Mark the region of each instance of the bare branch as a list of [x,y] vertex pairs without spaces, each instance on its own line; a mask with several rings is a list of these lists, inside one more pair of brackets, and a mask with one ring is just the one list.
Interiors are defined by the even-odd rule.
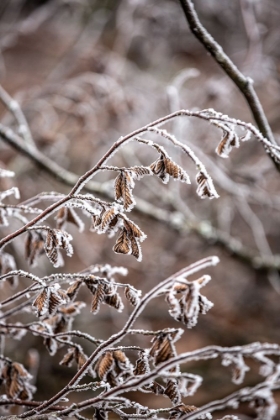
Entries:
[[[223,50],[222,48],[214,39],[205,28],[200,21],[191,0],[180,0],[181,5],[184,12],[190,28],[194,35],[210,53],[218,64],[226,73],[229,77],[236,85],[246,99],[258,127],[263,136],[269,140],[271,144],[277,145],[259,99],[253,85],[253,81],[251,78],[244,76]],[[279,171],[279,163],[274,163]]]

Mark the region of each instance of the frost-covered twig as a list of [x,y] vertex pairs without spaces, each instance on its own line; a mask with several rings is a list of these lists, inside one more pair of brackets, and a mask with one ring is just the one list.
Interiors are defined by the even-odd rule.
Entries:
[[[241,72],[226,54],[216,40],[212,37],[201,23],[196,12],[192,0],[180,0],[181,5],[184,12],[190,28],[193,33],[214,58],[217,63],[237,86],[247,101],[259,129],[263,136],[269,140],[271,144],[277,145],[268,122],[260,101],[254,88],[252,79],[243,75]],[[279,169],[279,163],[272,160],[278,169]]]

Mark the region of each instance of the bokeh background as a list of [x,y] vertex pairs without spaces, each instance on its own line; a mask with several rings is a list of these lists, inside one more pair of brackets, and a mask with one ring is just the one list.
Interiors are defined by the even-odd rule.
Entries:
[[[249,109],[242,95],[190,32],[179,2],[175,0],[95,0],[2,0],[0,4],[0,83],[21,105],[39,150],[61,166],[79,175],[90,169],[110,146],[121,136],[151,121],[178,109],[213,108],[235,118],[253,122]],[[195,169],[188,159],[160,140],[170,153],[189,173],[193,182],[191,186],[171,182],[166,187],[157,179],[138,181],[134,193],[171,217],[169,222],[161,222],[134,209],[130,216],[149,236],[143,244],[143,260],[140,264],[130,256],[115,255],[112,249],[115,240],[87,231],[81,235],[73,228],[75,255],[66,261],[65,272],[77,272],[96,262],[126,266],[130,272],[126,281],[145,291],[181,268],[205,256],[218,255],[221,263],[207,272],[213,277],[203,292],[216,304],[206,316],[201,316],[196,327],[186,332],[177,344],[178,353],[212,344],[227,346],[241,345],[256,341],[279,343],[280,281],[276,270],[260,270],[250,262],[237,257],[206,233],[217,229],[228,238],[234,237],[255,255],[279,259],[279,174],[261,146],[254,140],[243,144],[225,160],[214,154],[221,134],[205,123],[181,118],[168,125],[168,129],[193,149],[204,163],[212,177],[220,196],[218,200],[201,200],[195,193]],[[280,71],[280,5],[278,0],[223,0],[196,0],[195,5],[202,22],[241,70],[252,78],[275,136],[279,141]],[[35,398],[39,400],[48,398],[72,377],[74,370],[57,365],[66,351],[60,350],[55,357],[50,357],[40,338],[29,335],[19,343],[11,340],[6,343],[6,355],[27,365],[31,348],[39,351],[40,361],[36,382],[38,389]],[[45,190],[66,193],[69,189],[0,140],[0,165],[16,172],[15,180],[5,180],[5,186],[18,185],[23,201]],[[221,398],[237,388],[230,381],[230,372],[217,361],[189,364],[186,370],[203,375],[205,381],[194,397],[186,399],[186,403],[200,405],[217,398]],[[85,307],[74,326],[99,338],[106,338],[121,327],[131,309],[127,306],[121,315],[106,306],[94,318]],[[136,327],[151,329],[181,326],[169,316],[167,305],[162,299],[146,308]],[[130,144],[112,159],[111,163],[122,166],[149,164],[156,159],[156,154],[142,146]],[[21,237],[6,249],[16,256],[18,268],[28,269],[24,259],[24,245]],[[140,402],[157,406],[168,406],[170,401],[144,393]],[[40,275],[50,274],[53,268],[44,256],[33,272]],[[13,116],[1,105],[1,123],[17,129]],[[253,385],[260,379],[257,364],[252,364],[245,384]],[[112,186],[112,174],[96,176],[96,181],[104,183],[109,191]],[[244,406],[240,418],[244,420],[254,418],[253,410]],[[12,292],[6,285],[1,291],[3,298]],[[142,337],[138,345],[149,346],[149,341]],[[83,343],[88,354],[92,352],[91,345]],[[85,292],[80,298],[91,302]],[[3,229],[1,235],[8,233],[8,229]],[[27,284],[24,280],[19,288]]]

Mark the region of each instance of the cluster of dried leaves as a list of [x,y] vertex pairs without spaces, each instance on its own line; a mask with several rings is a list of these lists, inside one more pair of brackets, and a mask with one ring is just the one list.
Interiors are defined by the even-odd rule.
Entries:
[[[148,166],[119,167],[98,165],[88,176],[83,176],[69,195],[48,194],[55,203],[47,208],[35,208],[35,203],[43,204],[44,195],[33,200],[32,205],[18,204],[5,204],[8,196],[20,197],[15,187],[0,193],[0,224],[6,228],[13,219],[20,220],[24,227],[3,239],[3,246],[0,252],[0,282],[17,288],[19,278],[24,277],[32,282],[30,286],[15,293],[1,302],[0,325],[0,337],[21,340],[26,333],[41,337],[51,357],[63,348],[64,354],[60,364],[66,367],[76,366],[78,372],[63,393],[65,397],[70,391],[97,390],[97,397],[81,401],[78,405],[56,408],[62,418],[70,414],[78,419],[85,419],[78,413],[89,408],[95,408],[94,418],[106,420],[111,412],[123,419],[136,418],[160,418],[160,414],[170,419],[211,419],[211,411],[221,408],[218,403],[208,410],[184,402],[184,398],[191,397],[202,383],[202,377],[182,369],[182,363],[191,360],[209,359],[221,356],[223,365],[232,367],[232,381],[236,384],[242,383],[249,368],[243,359],[248,356],[261,363],[261,374],[266,377],[262,390],[254,389],[245,400],[250,401],[260,419],[270,420],[274,417],[276,405],[271,390],[277,386],[280,374],[279,366],[270,356],[280,356],[279,346],[255,346],[233,349],[212,348],[178,355],[175,344],[183,333],[184,329],[164,329],[160,331],[132,330],[132,326],[151,299],[164,296],[169,307],[169,312],[173,319],[191,328],[197,324],[199,314],[206,314],[213,305],[200,291],[210,280],[210,276],[205,275],[195,280],[189,280],[189,276],[199,270],[218,263],[216,257],[197,264],[198,269],[192,271],[192,267],[164,281],[141,298],[141,292],[129,284],[119,283],[114,276],[128,274],[124,268],[97,264],[79,273],[54,273],[41,278],[17,268],[14,257],[9,253],[3,251],[5,245],[21,234],[25,234],[25,255],[27,263],[33,268],[44,253],[55,268],[63,266],[63,253],[71,257],[74,251],[72,244],[73,237],[67,230],[70,222],[82,233],[86,225],[86,217],[91,220],[90,230],[99,234],[118,235],[113,250],[118,254],[132,255],[140,262],[142,257],[141,244],[146,236],[139,226],[127,216],[136,203],[133,193],[135,182],[146,176],[156,176],[165,184],[172,178],[186,184],[190,184],[190,177],[180,165],[173,161],[164,148],[151,140],[136,137],[132,138],[158,151],[158,158]],[[32,378],[22,364],[5,357],[4,340],[0,349],[0,371],[3,394],[0,399],[0,405],[7,408],[16,402],[23,407],[31,400],[36,389],[31,382]],[[104,341],[95,338],[86,332],[73,329],[73,323],[84,307],[90,306],[90,311],[95,317],[103,304],[122,312],[127,302],[133,307],[126,324],[121,330]],[[144,130],[163,137],[184,151],[196,165],[197,194],[201,198],[218,198],[213,182],[205,167],[190,149],[179,142],[169,133],[154,124]],[[223,137],[217,148],[218,156],[227,157],[231,149],[249,138],[249,129],[246,135],[240,138],[235,131],[235,123],[210,110],[200,114],[223,131]],[[104,170],[117,174],[114,183],[114,200],[110,202],[103,201],[90,194],[80,194],[81,189],[94,173]],[[129,391],[152,393],[160,398],[167,397],[170,401],[169,408],[155,410],[137,403],[135,397],[118,397]],[[119,341],[124,339],[130,334],[152,337],[152,343],[137,345],[116,346]],[[37,403],[36,410],[24,412],[21,418],[31,418],[42,411],[54,409],[52,403]],[[33,321],[9,323],[9,317],[26,311]],[[221,407],[236,406],[246,397],[240,392]],[[93,348],[91,355],[87,355],[78,338],[86,339]],[[79,385],[79,381],[87,374],[92,382]],[[89,299],[82,298],[81,288],[88,291]],[[114,146],[104,159],[104,163],[115,152]],[[0,170],[0,176],[11,176],[10,171]],[[55,216],[45,225],[38,224],[51,216]],[[59,403],[61,394],[52,400]],[[27,215],[36,216],[31,221]],[[12,305],[11,309],[5,310],[7,305]],[[235,415],[223,418],[234,419]]]

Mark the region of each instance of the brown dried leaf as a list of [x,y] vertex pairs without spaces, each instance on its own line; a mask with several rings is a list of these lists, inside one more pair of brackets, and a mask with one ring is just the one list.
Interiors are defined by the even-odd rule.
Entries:
[[105,303],[113,307],[119,311],[120,312],[121,312],[123,308],[123,304],[120,295],[117,293],[115,293],[111,295],[105,295],[104,299],[104,303]]
[[67,210],[69,210],[65,207],[61,207],[63,208],[60,208],[55,218],[57,223],[56,222],[56,226],[58,229],[62,229],[62,228],[66,222],[67,218]]
[[227,145],[229,138],[229,132],[226,132],[224,136],[220,142],[216,149],[216,152],[219,156],[224,157],[228,157],[228,152],[226,151],[227,147]]
[[177,406],[173,407],[174,408],[170,411],[170,415],[169,420],[174,420],[178,419],[185,413],[191,413],[197,410],[198,409],[196,406],[192,405],[186,405],[182,403]]
[[97,363],[95,369],[95,370],[100,379],[105,381],[108,374],[114,367],[114,359],[113,355],[111,351],[106,351],[101,357]]
[[137,358],[136,365],[134,371],[133,370],[134,375],[143,375],[150,372],[150,369],[147,355],[144,353],[143,352],[138,360]]
[[181,396],[179,391],[178,384],[176,379],[171,379],[167,381],[167,386],[165,389],[164,394],[167,395],[174,405],[175,404],[179,404],[181,401]]
[[115,360],[117,371],[118,374],[122,372],[127,372],[130,368],[130,364],[129,360],[123,351],[120,350],[116,350],[113,352],[113,356]]
[[48,351],[51,356],[55,355],[58,347],[57,343],[58,342],[53,339],[49,337],[48,337],[44,339],[44,344],[46,347]]
[[76,347],[75,352],[75,359],[77,364],[78,370],[85,364],[88,359],[88,358],[85,354],[81,349],[79,351]]
[[62,229],[66,222],[73,224],[77,227],[78,227],[79,231],[82,231],[84,227],[84,223],[82,221],[78,216],[72,207],[62,207],[58,212],[56,217],[55,218],[57,222],[57,227],[58,229]]
[[98,284],[96,288],[95,287],[95,292],[93,293],[93,297],[91,307],[91,312],[94,314],[98,313],[101,304],[104,300],[105,295],[104,286],[103,284]]
[[146,238],[146,236],[144,233],[135,223],[128,219],[124,219],[124,226],[129,236],[134,236],[132,237],[138,238],[142,240]]
[[81,301],[77,301],[67,305],[69,306],[59,308],[59,312],[61,312],[61,313],[69,316],[73,316],[78,314],[80,313],[80,309],[86,306],[87,305],[83,302]]
[[115,209],[113,206],[106,211],[104,213],[102,216],[102,220],[100,230],[101,228],[101,231],[105,232],[115,216],[116,216]]
[[168,182],[168,175],[166,175],[166,170],[164,162],[165,157],[161,154],[157,160],[150,165],[150,168],[154,174],[158,176],[164,182]]
[[132,193],[132,189],[134,185],[133,181],[131,177],[128,172],[124,172],[126,173],[123,173],[122,182],[122,197],[125,210],[129,211],[133,206],[135,203]]
[[48,303],[48,312],[50,315],[54,313],[58,306],[64,302],[58,291],[54,291],[54,290],[50,288],[51,289],[50,291]]
[[81,280],[77,280],[71,285],[70,285],[66,291],[67,294],[70,300],[74,300],[75,299],[82,284],[82,282]]
[[59,363],[61,365],[67,366],[68,367],[72,366],[74,359],[74,357],[75,349],[71,348],[71,350],[70,348],[66,354],[65,354],[63,358]]
[[32,305],[32,306],[36,308],[37,314],[37,316],[41,316],[43,314],[47,311],[48,297],[48,288],[44,288],[42,292],[37,296]]
[[140,166],[136,166],[129,169],[135,174],[136,179],[140,180],[143,176],[148,175],[152,175],[152,172],[150,168],[148,167]]
[[190,183],[190,181],[189,177],[182,167],[181,167],[169,158],[164,158],[164,161],[166,172],[167,173],[175,179],[177,179],[183,182]]
[[125,229],[123,229],[114,246],[113,249],[115,253],[128,254],[131,252],[130,241],[128,237],[128,235]]
[[172,343],[168,335],[166,336],[165,336],[161,344],[158,349],[155,353],[154,358],[155,356],[155,362],[154,360],[155,365],[162,363],[175,356],[174,349],[172,345]]
[[84,282],[90,291],[94,294],[95,292],[96,287],[98,283],[97,280],[97,278],[95,276],[91,275],[90,278],[88,278],[84,279]]
[[130,237],[131,250],[131,254],[139,261],[141,261],[142,257],[141,248],[139,241],[132,236],[133,237]]
[[8,397],[13,399],[17,398],[20,392],[23,388],[22,382],[18,376],[14,371],[10,379],[6,381],[6,393]]
[[130,287],[126,286],[124,290],[124,292],[125,296],[132,306],[136,306],[138,303],[140,299],[139,298],[139,293],[135,290]]
[[174,283],[173,289],[172,287],[173,291],[175,291],[177,293],[181,293],[186,291],[188,287],[188,286],[184,284],[176,283],[175,285]]
[[34,232],[28,231],[27,236],[25,243],[25,257],[30,266],[34,266],[36,263],[36,258],[44,253],[44,239],[42,235],[38,232]]
[[122,179],[123,175],[122,172],[120,172],[117,177],[115,181],[114,187],[115,189],[115,198],[118,202],[122,197]]
[[154,381],[149,384],[143,387],[144,390],[152,392],[157,395],[162,395],[166,392],[165,391],[164,387],[155,381]]

